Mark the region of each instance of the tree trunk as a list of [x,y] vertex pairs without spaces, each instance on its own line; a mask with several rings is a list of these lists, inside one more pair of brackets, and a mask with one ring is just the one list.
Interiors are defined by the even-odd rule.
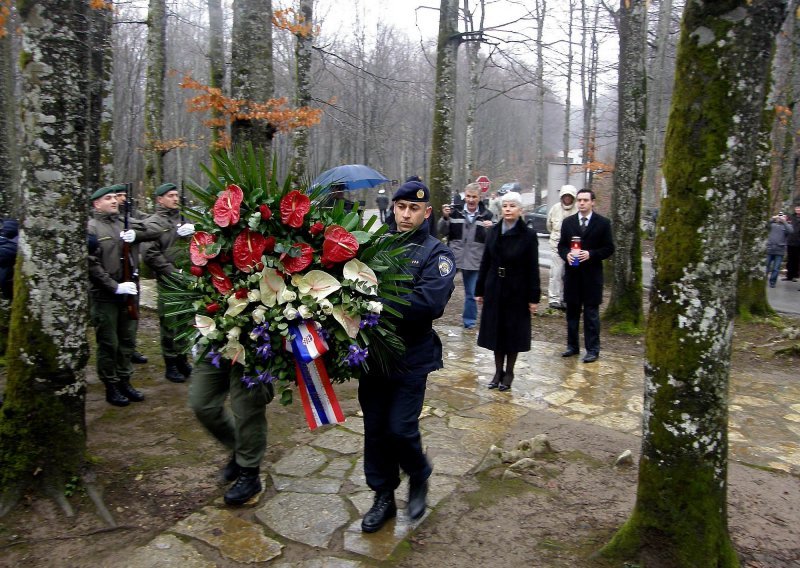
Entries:
[[0,36],[0,217],[16,216],[16,204],[17,200],[13,198],[16,179],[16,166],[18,162],[16,156],[16,111],[14,97],[14,58],[12,40],[13,24],[9,16],[4,23],[6,35]]
[[86,447],[85,414],[85,368],[89,354],[87,342],[86,205],[87,190],[83,187],[86,143],[87,46],[87,3],[81,0],[41,0],[34,3],[18,3],[24,50],[20,58],[22,65],[21,114],[25,132],[20,149],[23,213],[20,234],[8,354],[6,395],[0,419],[0,514],[7,511],[25,486],[36,483],[55,496],[63,497],[63,486],[83,465]]
[[643,190],[643,204],[648,207],[655,207],[658,202],[657,175],[661,161],[663,149],[662,138],[662,111],[664,86],[672,77],[667,77],[666,54],[669,48],[669,33],[672,16],[672,0],[659,0],[659,17],[657,25],[655,44],[655,53],[648,83],[648,120],[646,138],[646,155],[645,176]]
[[159,146],[163,138],[163,126],[165,95],[164,85],[166,69],[166,0],[150,0],[148,14],[148,29],[147,46],[148,60],[145,97],[145,115],[144,119],[145,153],[144,188],[145,196],[151,196],[155,188],[162,184],[164,179],[163,162],[163,154]]
[[87,46],[90,65],[88,107],[89,140],[87,155],[86,179],[83,185],[87,188],[96,188],[114,183],[113,152],[113,99],[112,90],[113,66],[111,32],[113,21],[113,13],[111,9],[102,8],[89,10],[90,40]]
[[[565,167],[565,183],[569,183],[571,170],[569,154],[570,149],[571,113],[571,99],[573,70],[574,50],[573,46],[574,24],[575,0],[569,0],[568,25],[567,45],[568,47],[566,67],[566,95],[564,105],[564,129],[562,139],[562,143]],[[558,188],[552,188],[551,191],[557,192]]]
[[795,155],[793,126],[795,122],[792,115],[799,109],[795,101],[798,94],[794,92],[794,76],[795,68],[793,64],[796,48],[794,41],[796,18],[792,13],[785,21],[777,40],[775,58],[773,66],[774,78],[773,105],[776,110],[773,121],[771,137],[773,150],[770,201],[768,208],[775,214],[792,195],[794,188],[794,165]]
[[[231,84],[233,98],[262,103],[272,98],[274,87],[272,49],[272,0],[234,0],[233,5]],[[233,120],[232,129],[232,140],[234,144],[249,142],[269,154],[275,129],[266,121],[255,118]]]
[[435,211],[440,209],[441,205],[450,201],[453,170],[453,114],[456,107],[457,71],[457,52],[460,39],[458,33],[458,0],[441,0],[440,11],[434,103],[433,130],[431,147],[429,188],[431,192],[431,202]]
[[[544,148],[544,102],[545,96],[543,42],[544,25],[547,13],[547,0],[535,0],[534,15],[537,28],[536,45],[536,94],[534,110],[535,115],[534,146],[534,159],[535,206],[541,205],[541,194],[547,183],[547,167]],[[554,187],[551,191],[556,191]]]
[[[221,0],[208,0],[209,38],[208,56],[209,60],[209,86],[224,92],[225,62],[224,46],[223,17],[222,4]],[[216,122],[211,126],[211,146],[213,151],[219,149],[225,137],[225,128],[221,123],[223,119],[222,112],[214,106],[211,111],[211,119]]]
[[667,134],[664,168],[668,192],[658,219],[654,280],[646,339],[645,386],[642,447],[637,497],[632,516],[603,550],[605,556],[633,558],[645,565],[679,567],[726,567],[739,565],[728,531],[727,509],[728,409],[728,384],[736,289],[736,271],[741,258],[742,211],[755,175],[755,158],[774,37],[782,21],[787,3],[781,0],[728,0],[722,3],[691,0],[686,4],[678,53],[675,87]]
[[464,160],[463,179],[454,180],[456,184],[452,189],[453,196],[460,188],[471,182],[476,177],[475,152],[476,141],[475,134],[475,119],[477,111],[481,72],[480,65],[480,43],[482,35],[485,15],[484,2],[480,1],[480,21],[476,30],[473,13],[470,9],[469,0],[464,0],[463,7],[465,30],[470,34],[470,38],[466,45],[467,53],[467,62],[469,73],[469,86],[467,106],[465,115],[464,144]]
[[619,12],[619,27],[620,49],[618,93],[618,137],[611,209],[612,223],[615,229],[616,252],[613,262],[613,277],[611,298],[605,314],[607,320],[614,323],[618,331],[635,331],[640,329],[643,321],[642,288],[641,239],[640,235],[641,197],[645,155],[644,141],[646,130],[646,77],[645,72],[647,17],[647,2],[643,0],[622,0]]
[[[313,0],[300,0],[299,9],[299,15],[302,21],[297,23],[307,26],[295,34],[296,92],[296,107],[308,106],[311,101],[311,86],[312,78],[311,74],[313,39]],[[294,178],[300,180],[306,173],[308,164],[309,144],[309,127],[300,127],[293,132],[293,152],[292,173]]]
[[[585,0],[582,0],[581,5],[582,34],[581,55],[581,86],[583,105],[582,159],[586,189],[592,189],[592,164],[596,159],[595,133],[593,129],[594,119],[596,112],[596,99],[599,47],[597,37],[597,32],[599,16],[599,5],[595,6],[593,24],[589,25],[587,8]],[[587,33],[589,46],[587,50]]]

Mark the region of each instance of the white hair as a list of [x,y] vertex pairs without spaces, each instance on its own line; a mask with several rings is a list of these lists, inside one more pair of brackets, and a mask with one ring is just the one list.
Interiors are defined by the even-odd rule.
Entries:
[[521,196],[518,192],[508,192],[502,196],[501,200],[501,204],[505,204],[507,202],[514,202],[520,206],[522,205]]

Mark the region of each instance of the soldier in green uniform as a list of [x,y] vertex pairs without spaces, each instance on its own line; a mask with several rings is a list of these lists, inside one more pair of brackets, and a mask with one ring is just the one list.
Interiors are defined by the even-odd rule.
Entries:
[[[96,242],[88,256],[91,303],[91,320],[96,329],[98,378],[105,384],[107,402],[116,406],[126,406],[131,402],[144,401],[144,395],[131,386],[132,367],[131,358],[135,343],[136,320],[131,318],[129,307],[131,296],[134,301],[138,291],[136,268],[138,264],[138,242],[156,238],[140,221],[132,220],[128,230],[118,215],[118,203],[115,193],[121,186],[117,185],[101,188],[91,194],[93,215],[88,222],[88,237],[91,242]],[[128,258],[123,256],[124,242],[129,244]],[[126,277],[126,263],[130,264]]]
[[[166,183],[155,189],[156,211],[144,220],[149,229],[157,233],[159,238],[146,244],[143,248],[143,259],[160,281],[177,270],[175,263],[176,252],[175,245],[179,238],[187,238],[194,233],[194,226],[190,223],[183,223],[180,214],[180,196],[175,185],[171,183]],[[158,307],[160,326],[161,348],[165,363],[165,379],[178,383],[185,382],[193,370],[185,352],[185,345],[178,345],[175,341],[176,331],[172,328],[171,323],[165,315],[166,309],[159,294]]]

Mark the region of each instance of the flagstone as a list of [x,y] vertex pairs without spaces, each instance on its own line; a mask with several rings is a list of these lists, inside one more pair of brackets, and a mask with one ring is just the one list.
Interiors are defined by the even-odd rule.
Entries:
[[328,465],[318,474],[322,476],[338,479],[344,479],[350,471],[353,466],[353,459],[348,457],[333,458]]
[[185,543],[173,535],[163,534],[158,536],[146,545],[138,548],[125,558],[125,568],[160,568],[172,566],[183,568],[215,568],[216,564],[206,559],[189,543]]
[[257,519],[275,532],[287,538],[312,546],[326,547],[334,533],[350,521],[350,514],[345,499],[337,495],[325,495],[282,492],[267,501],[256,513]]
[[357,434],[344,429],[337,428],[326,431],[313,439],[312,445],[316,447],[335,451],[342,454],[353,454],[362,450],[363,446],[363,437]]
[[305,492],[315,494],[334,494],[338,493],[342,485],[342,480],[331,478],[305,477],[294,477],[273,475],[272,478],[275,488],[280,491],[298,492],[296,493]]
[[320,469],[324,465],[328,462],[326,455],[322,452],[307,445],[297,447],[289,452],[281,459],[274,464],[271,469],[278,474],[300,477],[309,475]]

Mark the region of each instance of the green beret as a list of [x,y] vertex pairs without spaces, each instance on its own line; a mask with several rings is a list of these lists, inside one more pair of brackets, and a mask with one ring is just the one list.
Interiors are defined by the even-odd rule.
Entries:
[[91,194],[90,199],[92,201],[96,200],[108,194],[116,193],[116,186],[109,186],[103,187],[98,189]]
[[115,193],[119,194],[120,193],[127,193],[127,186],[124,184],[116,184],[111,186],[111,189],[113,189]]
[[157,188],[154,193],[155,196],[162,196],[169,192],[173,190],[177,190],[177,185],[170,183],[166,183],[161,185]]

